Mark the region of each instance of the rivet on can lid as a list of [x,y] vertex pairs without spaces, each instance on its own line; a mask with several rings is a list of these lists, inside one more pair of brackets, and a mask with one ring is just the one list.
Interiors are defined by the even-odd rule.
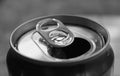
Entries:
[[36,26],[36,31],[44,38],[42,39],[46,39],[45,40],[48,44],[53,46],[56,47],[64,47],[70,45],[74,40],[74,36],[72,32],[60,21],[56,19],[54,19],[48,18],[50,19],[46,19],[39,21],[41,22],[38,22]]

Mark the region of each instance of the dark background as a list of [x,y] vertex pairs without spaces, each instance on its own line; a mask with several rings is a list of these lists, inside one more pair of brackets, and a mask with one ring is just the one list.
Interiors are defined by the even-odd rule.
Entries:
[[9,38],[11,33],[15,28],[16,27],[23,22],[36,17],[43,16],[59,14],[68,14],[82,16],[89,18],[96,21],[101,24],[105,26],[109,31],[111,36],[111,44],[113,47],[115,54],[115,75],[113,76],[120,76],[119,70],[120,70],[120,51],[119,53],[120,45],[120,24],[120,0],[0,0],[0,76],[8,76],[8,74],[6,64],[6,57],[9,47]]

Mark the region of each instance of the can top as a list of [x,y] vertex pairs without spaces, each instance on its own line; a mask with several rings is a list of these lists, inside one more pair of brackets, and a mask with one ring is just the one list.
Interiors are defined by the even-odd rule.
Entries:
[[[92,30],[92,31],[97,33],[100,37],[104,43],[104,45],[100,48],[96,50],[89,55],[87,54],[86,58],[85,56],[78,59],[80,60],[77,61],[83,61],[87,59],[89,59],[95,56],[96,56],[104,51],[105,51],[105,50],[109,43],[109,35],[105,28],[104,27],[88,19],[80,17],[72,16],[63,16],[59,15],[61,16],[53,16],[41,18],[36,18],[22,24],[14,30],[11,36],[10,41],[11,46],[15,51],[16,52],[20,55],[25,57],[25,58],[29,59],[29,57],[22,54],[18,49],[18,41],[21,37],[22,36],[26,33],[36,28],[39,35],[46,40],[45,43],[46,41],[45,47],[47,43],[49,45],[51,45],[57,47],[66,47],[70,45],[75,41],[74,38],[75,36],[71,30],[67,28],[65,27],[65,28],[65,29],[62,29],[64,26],[65,23],[65,26],[68,25],[72,25],[70,26],[74,25],[76,27],[82,27]],[[95,34],[91,34],[91,32],[89,31],[87,32],[90,34],[84,33],[87,37],[88,35],[88,41],[89,43],[89,38],[96,42],[97,45],[97,40],[95,40],[100,38]],[[53,26],[51,24],[57,24],[58,24],[57,28],[56,26]],[[35,60],[39,62],[40,60],[32,58],[34,59],[32,60]],[[47,22],[50,26],[46,26],[46,22]],[[72,38],[72,40],[70,40],[70,43],[68,37]],[[73,59],[68,62],[73,62],[76,60],[73,61]],[[66,32],[66,29],[68,30],[67,34]],[[53,27],[51,28],[50,29],[49,31],[49,28],[50,27]],[[76,31],[76,29],[72,29],[75,31]],[[67,42],[69,42],[68,44],[66,45]],[[62,28],[61,27],[61,25],[63,25]],[[82,33],[81,31],[78,33]],[[52,23],[50,24],[49,23],[49,22]],[[100,43],[98,39],[99,44]],[[67,40],[68,38],[68,41],[66,41]],[[60,19],[60,23],[59,21]],[[36,25],[37,23],[37,27]],[[60,27],[60,31],[59,29]],[[42,33],[41,31],[42,29]],[[32,35],[34,35],[33,33]],[[32,37],[34,38],[34,36]],[[32,40],[34,41],[34,39]],[[43,39],[42,41],[44,41]],[[89,53],[88,51],[87,53]],[[42,21],[43,20],[45,21]],[[48,41],[49,40],[51,41]],[[65,45],[64,43],[65,42]],[[94,44],[93,45],[94,47]]]

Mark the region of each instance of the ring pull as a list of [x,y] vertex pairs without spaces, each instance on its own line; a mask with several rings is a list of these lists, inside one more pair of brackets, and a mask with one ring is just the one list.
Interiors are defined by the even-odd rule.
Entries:
[[43,38],[43,40],[44,38],[46,42],[51,45],[57,47],[64,47],[70,45],[74,40],[74,36],[72,32],[59,20],[52,18],[54,19],[49,18],[47,19],[45,19],[38,22],[36,26],[36,30]]

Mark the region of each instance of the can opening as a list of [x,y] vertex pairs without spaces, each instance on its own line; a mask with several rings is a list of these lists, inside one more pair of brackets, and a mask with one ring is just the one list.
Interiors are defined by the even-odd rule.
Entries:
[[51,48],[53,49],[48,51],[51,56],[56,58],[63,59],[68,59],[77,57],[82,55],[86,53],[91,49],[91,45],[90,42],[85,39],[76,37],[74,41],[71,45],[65,47],[59,48],[53,47]]

